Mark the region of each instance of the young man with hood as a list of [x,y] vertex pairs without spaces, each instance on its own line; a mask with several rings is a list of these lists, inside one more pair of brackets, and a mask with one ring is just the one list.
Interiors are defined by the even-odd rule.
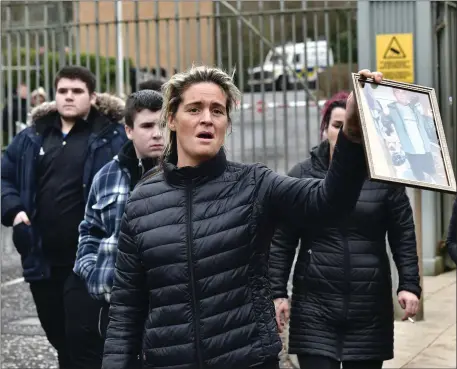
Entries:
[[[67,316],[76,331],[78,326],[85,329],[79,329],[80,334],[71,335],[75,340],[87,342],[85,346],[92,345],[91,349],[99,355],[99,362],[91,364],[91,368],[101,367],[104,343],[104,337],[108,322],[108,315],[111,291],[113,283],[120,223],[129,194],[145,172],[156,166],[163,150],[164,141],[159,123],[163,100],[161,94],[152,90],[141,90],[130,95],[127,100],[125,111],[125,129],[129,140],[122,148],[118,155],[101,169],[95,176],[90,192],[84,219],[80,226],[80,235],[76,261],[74,269],[74,278],[80,281],[80,293],[87,289],[92,297],[99,302],[99,314],[92,316],[80,314],[77,303],[79,297],[76,289],[71,298],[66,298],[67,310],[73,312]],[[86,334],[90,331],[99,333],[97,340],[89,342]]]
[[[95,93],[96,78],[88,69],[78,66],[65,66],[55,76],[55,101],[44,103],[32,110],[31,115],[32,119],[31,126],[18,133],[6,150],[1,160],[1,221],[4,226],[13,227],[13,241],[21,257],[24,279],[30,286],[39,319],[49,341],[58,353],[59,368],[75,368],[67,339],[68,333],[65,326],[64,290],[74,264],[78,242],[78,227],[84,216],[84,211],[93,177],[120,149],[127,140],[123,126],[118,122],[123,118],[124,101],[113,96]],[[78,308],[83,311],[88,309],[92,299],[87,294],[78,301]]]

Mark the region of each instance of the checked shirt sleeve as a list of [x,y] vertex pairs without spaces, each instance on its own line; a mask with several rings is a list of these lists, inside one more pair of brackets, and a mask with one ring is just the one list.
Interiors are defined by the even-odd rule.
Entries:
[[116,207],[117,194],[114,190],[115,186],[113,182],[115,178],[109,173],[104,173],[103,168],[95,177],[90,191],[84,218],[79,227],[79,242],[74,270],[85,282],[89,293],[93,298],[101,300],[104,299],[109,302],[113,282],[115,261],[117,252],[117,248],[118,236],[116,231],[119,226],[115,224],[116,220],[117,205]]

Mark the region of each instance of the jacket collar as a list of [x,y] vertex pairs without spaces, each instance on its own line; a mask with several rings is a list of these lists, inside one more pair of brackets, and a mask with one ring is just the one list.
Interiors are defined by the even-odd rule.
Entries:
[[[87,121],[93,125],[92,130],[96,134],[102,131],[108,125],[113,122],[120,123],[123,119],[125,104],[123,100],[115,96],[105,93],[96,94],[96,98],[89,115]],[[27,123],[30,125],[35,125],[38,133],[42,133],[50,124],[53,125],[59,117],[56,106],[56,101],[42,103],[33,109],[30,114],[31,120]]]
[[133,188],[144,174],[145,173],[156,166],[158,163],[158,159],[154,158],[149,158],[139,159],[136,154],[134,146],[132,141],[128,140],[121,149],[119,153],[116,158],[121,168],[125,168],[129,172],[131,181],[131,187]]
[[221,175],[225,171],[227,164],[226,156],[223,148],[221,148],[217,155],[210,159],[195,167],[186,167],[178,168],[175,163],[164,161],[163,168],[165,177],[168,182],[173,185],[184,185],[192,183],[196,185],[202,184]]
[[318,145],[314,147],[311,151],[311,160],[313,176],[319,178],[324,178],[327,171],[328,171],[330,163],[330,145],[328,140],[324,140]]

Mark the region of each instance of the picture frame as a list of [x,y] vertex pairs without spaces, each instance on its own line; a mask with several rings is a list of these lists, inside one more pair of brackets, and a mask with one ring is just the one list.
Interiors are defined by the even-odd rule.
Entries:
[[361,124],[364,147],[370,180],[381,182],[396,183],[415,188],[453,194],[457,193],[456,182],[447,144],[436,95],[434,88],[388,80],[384,80],[380,83],[376,83],[373,79],[361,77],[359,73],[352,73],[352,80]]

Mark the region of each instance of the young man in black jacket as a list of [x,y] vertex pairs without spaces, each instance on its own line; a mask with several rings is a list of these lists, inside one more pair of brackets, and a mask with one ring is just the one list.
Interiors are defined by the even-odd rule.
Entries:
[[[32,111],[32,125],[19,133],[8,147],[1,161],[1,219],[4,226],[13,226],[13,241],[21,257],[25,281],[29,283],[41,324],[49,341],[57,350],[60,369],[74,368],[65,330],[64,285],[71,273],[74,264],[78,242],[78,227],[83,218],[90,187],[95,173],[115,155],[126,141],[125,129],[119,122],[122,118],[124,104],[122,100],[106,94],[95,94],[95,77],[88,69],[78,66],[68,66],[61,69],[55,77],[56,101],[42,104]],[[81,311],[91,309],[92,298],[86,293],[86,298],[79,301]]]

